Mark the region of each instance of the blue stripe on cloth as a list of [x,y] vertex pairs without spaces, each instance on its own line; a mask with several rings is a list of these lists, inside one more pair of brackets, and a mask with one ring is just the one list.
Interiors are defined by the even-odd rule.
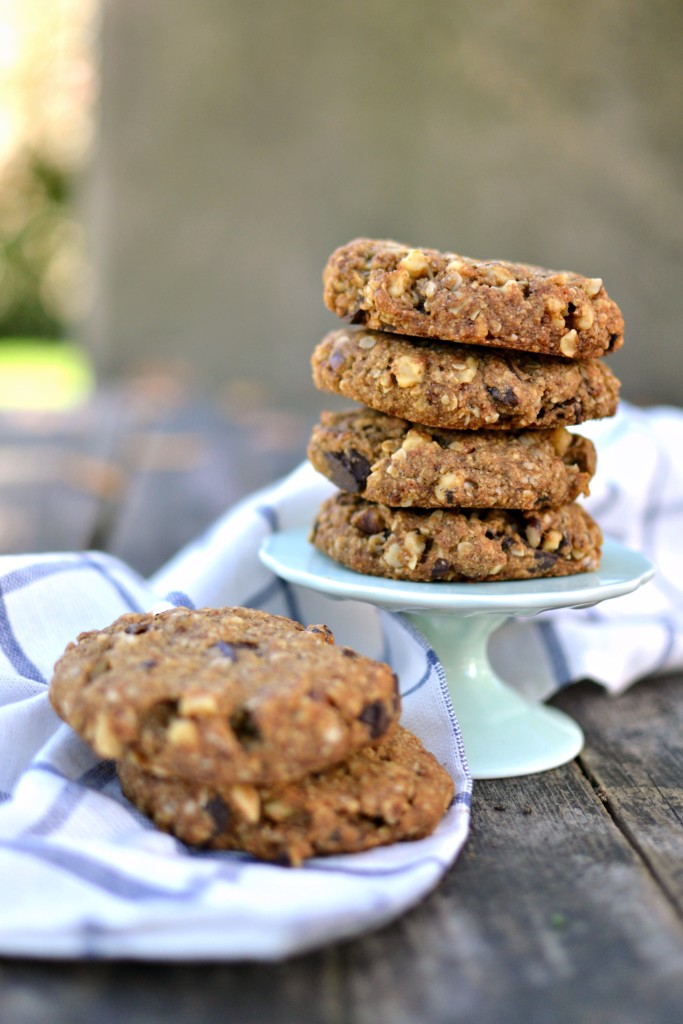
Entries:
[[386,629],[381,629],[381,634],[382,646],[380,652],[376,655],[376,659],[393,666],[391,650]]
[[644,517],[647,522],[656,521],[665,514],[670,516],[677,517],[683,513],[683,500],[679,500],[675,502],[667,501],[665,505],[661,502],[657,502],[653,507],[647,508]]
[[245,599],[244,603],[246,607],[261,609],[280,592],[284,600],[288,616],[297,621],[301,621],[301,616],[296,596],[289,582],[277,576],[273,576],[272,580],[264,587],[251,596]]
[[90,789],[97,791],[104,789],[116,777],[115,762],[113,761],[104,760],[97,763],[81,775],[77,780],[79,784],[87,786]]
[[196,606],[192,599],[185,592],[174,590],[165,595],[164,600],[176,607],[185,607],[191,609],[195,609]]
[[[444,863],[432,856],[400,865],[385,868],[373,866],[365,867],[356,866],[355,861],[351,858],[348,864],[339,865],[333,856],[315,856],[304,861],[297,871],[304,872],[314,872],[318,871],[350,876],[389,877],[412,873],[415,869],[432,862],[445,870],[450,862]],[[251,854],[240,851],[225,851],[205,850],[182,845],[184,853],[198,859],[224,863],[227,859],[236,860],[245,865],[263,865],[264,861]],[[462,799],[457,799],[453,802],[469,805],[470,794],[461,794]],[[269,862],[268,867],[282,867],[274,862]],[[284,866],[283,871],[292,870]],[[338,856],[350,856],[342,854]]]
[[37,682],[46,683],[46,679],[28,656],[19,643],[10,622],[4,598],[8,594],[21,589],[49,576],[76,569],[84,568],[77,558],[54,561],[33,563],[12,571],[0,578],[0,646],[15,669],[23,676]]
[[35,822],[21,833],[22,837],[37,836],[47,836],[61,829],[91,790],[100,791],[114,779],[115,773],[114,763],[103,761],[92,767],[77,780],[68,779],[58,769],[46,762],[38,762],[31,766],[30,771],[38,770],[55,776],[63,780],[64,786],[51,805],[39,820]]
[[451,862],[445,862],[434,856],[422,858],[404,865],[400,865],[389,868],[380,868],[366,867],[342,866],[321,858],[315,858],[304,863],[299,870],[311,872],[321,872],[352,876],[375,877],[393,877],[405,874],[410,874],[426,865],[435,865],[442,871],[446,870]]
[[132,610],[140,611],[144,610],[126,589],[113,576],[105,567],[92,556],[85,554],[73,558],[54,561],[37,562],[12,571],[0,578],[0,647],[16,671],[23,676],[37,682],[46,683],[47,681],[19,643],[11,624],[4,599],[6,595],[31,585],[47,577],[66,572],[95,568],[119,594]]
[[24,651],[17,638],[10,622],[0,580],[0,647],[15,670],[24,677],[36,682],[46,684],[47,680]]
[[33,563],[11,571],[0,578],[0,591],[5,595],[38,581],[46,577],[68,571],[78,570],[86,568],[79,558],[73,558],[56,561],[49,561]]
[[[275,575],[272,581],[263,588],[244,601],[246,607],[263,608],[266,603],[274,597],[279,589],[284,600],[288,616],[297,621],[302,621],[298,603],[294,592],[289,582]],[[274,506],[265,504],[257,506],[255,510],[266,522],[272,532],[279,532],[280,526],[278,511]]]
[[138,612],[143,612],[147,610],[132,594],[114,575],[109,569],[105,562],[101,562],[94,554],[84,553],[80,556],[86,564],[93,568],[104,577],[104,578],[119,595],[129,607],[131,611]]
[[279,531],[279,520],[277,511],[273,506],[267,505],[262,505],[257,507],[255,511],[264,518],[273,532]]
[[52,834],[60,829],[68,820],[87,794],[88,790],[72,782],[65,781],[58,797],[54,800],[49,808],[39,820],[21,832],[21,837],[44,837]]
[[214,883],[214,876],[191,879],[188,885],[180,891],[133,878],[108,865],[59,845],[51,845],[40,840],[22,838],[10,840],[0,839],[0,849],[33,857],[67,874],[75,876],[78,881],[94,887],[119,898],[134,902],[144,900],[161,898],[182,901],[194,899]]
[[571,680],[571,672],[565,654],[554,627],[550,622],[540,620],[537,624],[540,636],[543,641],[550,660],[551,668],[556,683],[559,688],[566,686]]
[[427,660],[427,665],[425,670],[416,683],[407,690],[402,692],[401,695],[404,698],[414,693],[426,684],[432,672],[436,668],[438,661],[436,653],[430,648],[424,652]]
[[[436,654],[430,646],[425,644],[405,619],[399,615],[392,615],[396,620],[418,643],[426,658],[426,668],[415,684],[400,694],[402,698],[411,695],[425,685],[429,678],[432,670],[437,664]],[[382,659],[389,664],[393,664],[392,657],[392,650],[389,642],[387,630],[383,630],[384,645]],[[387,616],[393,614],[386,612]]]
[[412,623],[399,613],[392,613],[397,622],[408,632],[424,651],[427,656],[430,668],[434,670],[442,696],[443,704],[447,714],[458,753],[460,764],[467,776],[461,780],[464,784],[464,792],[471,795],[473,783],[468,771],[468,763],[462,735],[453,705],[446,675],[435,651],[426,639]]
[[36,771],[48,773],[67,782],[73,782],[84,785],[91,789],[98,791],[105,788],[115,776],[115,763],[111,761],[99,761],[93,766],[77,778],[71,778],[50,762],[42,761],[35,761],[29,767],[26,773]]

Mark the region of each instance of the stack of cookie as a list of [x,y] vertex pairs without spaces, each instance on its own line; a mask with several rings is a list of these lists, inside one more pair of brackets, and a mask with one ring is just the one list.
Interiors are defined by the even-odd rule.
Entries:
[[400,708],[396,677],[389,667],[338,645],[327,626],[303,626],[295,621],[251,608],[194,609],[178,608],[154,614],[126,614],[106,628],[81,634],[56,663],[49,696],[58,714],[76,730],[101,757],[115,760],[123,792],[160,827],[190,844],[207,848],[242,850],[263,859],[294,866],[313,854],[346,853],[424,836],[436,827],[453,797],[452,778],[412,734],[398,724]]
[[575,498],[587,494],[596,465],[593,443],[565,428],[615,413],[620,385],[602,358],[623,343],[623,320],[617,305],[607,296],[601,279],[500,261],[482,261],[427,249],[412,249],[394,242],[359,239],[333,252],[323,273],[326,306],[354,326],[330,332],[315,350],[312,361],[315,386],[362,403],[361,407],[342,413],[324,412],[311,437],[308,455],[314,466],[342,489],[320,508],[310,539],[323,553],[361,573],[418,581],[491,581],[565,575],[594,570],[599,565],[602,539],[599,527]]

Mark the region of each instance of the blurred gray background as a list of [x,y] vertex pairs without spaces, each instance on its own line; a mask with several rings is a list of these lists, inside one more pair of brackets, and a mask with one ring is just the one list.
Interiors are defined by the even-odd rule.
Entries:
[[330,250],[358,235],[381,236],[485,258],[510,258],[601,277],[626,314],[626,343],[609,363],[623,382],[622,396],[637,401],[683,403],[679,334],[683,272],[683,3],[652,0],[490,0],[485,4],[448,0],[351,0],[332,4],[317,0],[195,0],[188,2],[109,0],[103,7],[101,89],[98,138],[86,204],[95,295],[85,335],[102,377],[116,377],[144,365],[178,365],[199,387],[243,401],[312,411],[330,404],[311,384],[308,357],[323,333],[337,323],[322,305],[320,274]]

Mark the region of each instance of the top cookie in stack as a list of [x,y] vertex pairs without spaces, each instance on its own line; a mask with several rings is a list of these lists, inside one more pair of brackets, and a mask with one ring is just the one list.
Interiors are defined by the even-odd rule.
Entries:
[[334,251],[323,273],[325,305],[343,319],[377,330],[422,337],[577,358],[594,358],[619,348],[623,342],[623,318],[617,305],[607,296],[601,279],[502,261],[482,261],[429,249],[412,249],[392,241],[359,239]]
[[574,498],[585,493],[596,466],[591,442],[566,430],[566,426],[615,414],[620,384],[600,357],[622,346],[624,320],[599,279],[501,261],[482,261],[427,249],[413,249],[393,242],[359,239],[333,252],[323,273],[326,306],[358,327],[329,332],[311,359],[316,386],[344,395],[366,406],[346,413],[324,413],[310,440],[309,459],[343,491],[322,505],[311,540],[330,556],[360,572],[413,580],[496,580],[565,575],[595,569],[600,559],[601,531]]

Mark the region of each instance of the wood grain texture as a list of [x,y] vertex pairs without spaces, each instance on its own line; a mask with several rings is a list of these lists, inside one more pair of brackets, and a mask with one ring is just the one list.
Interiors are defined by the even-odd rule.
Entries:
[[121,429],[123,412],[120,403],[102,396],[102,400],[69,414],[32,414],[5,416],[0,421],[0,548],[5,554],[29,551],[77,550],[90,546],[103,512],[112,504],[120,502],[126,483],[125,475],[117,460],[116,439]]
[[126,492],[98,539],[102,546],[145,575],[150,574],[233,506],[241,497],[281,478],[303,459],[309,430],[307,422],[291,415],[281,420],[265,409],[259,419],[257,411],[240,426],[217,408],[206,403],[178,401],[149,410],[131,420],[126,436],[120,438],[119,461],[128,480]]
[[665,1020],[667,1013],[683,999],[683,927],[673,908],[625,837],[617,830],[579,768],[573,764],[538,776],[475,783],[472,832],[468,845],[448,877],[432,897],[393,927],[393,949],[389,955],[382,935],[364,938],[345,952],[360,1023],[371,1019],[374,991],[392,993],[392,1022],[484,1019],[497,1022],[608,1020],[618,1004],[620,1021]]
[[584,768],[615,825],[638,853],[683,919],[683,697],[681,677],[677,675],[637,684],[623,697],[614,700],[589,685],[573,688],[561,696],[561,706],[581,721],[587,736],[587,745],[581,759]]

